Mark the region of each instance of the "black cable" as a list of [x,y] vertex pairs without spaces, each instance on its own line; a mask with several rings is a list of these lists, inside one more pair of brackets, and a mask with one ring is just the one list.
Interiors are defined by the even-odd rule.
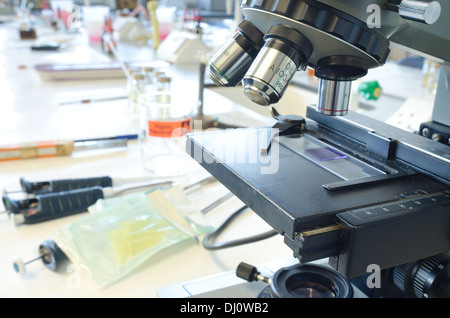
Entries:
[[236,211],[223,222],[215,231],[208,234],[204,237],[202,244],[205,249],[212,250],[216,250],[233,247],[246,244],[252,243],[269,238],[278,234],[275,230],[268,231],[263,233],[252,236],[246,238],[234,240],[226,242],[216,243],[210,243],[210,241],[214,239],[223,232],[226,228],[235,218],[249,208],[245,206]]

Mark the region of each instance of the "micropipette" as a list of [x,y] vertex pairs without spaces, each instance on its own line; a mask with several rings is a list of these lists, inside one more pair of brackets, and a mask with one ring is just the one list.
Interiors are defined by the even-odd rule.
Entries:
[[[94,186],[66,191],[43,193],[45,194],[38,194],[22,200],[14,200],[4,191],[2,198],[5,207],[9,214],[14,214],[16,223],[33,224],[80,213],[87,211],[88,207],[94,204],[100,199],[104,199],[113,197],[123,192],[140,188],[148,188],[163,187],[172,185],[171,180],[162,182],[147,184],[141,184],[130,187],[116,189],[109,187]],[[20,216],[23,220],[18,220]]]
[[101,176],[97,177],[80,178],[62,179],[57,179],[53,180],[32,182],[27,180],[23,177],[20,178],[20,184],[23,191],[29,194],[41,194],[73,190],[97,186],[105,188],[108,187],[117,187],[125,185],[125,184],[142,182],[148,181],[149,177],[123,178],[113,178],[109,176]]

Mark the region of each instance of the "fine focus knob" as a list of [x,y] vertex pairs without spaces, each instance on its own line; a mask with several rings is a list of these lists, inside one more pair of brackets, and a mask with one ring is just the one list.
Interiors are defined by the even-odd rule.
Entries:
[[401,17],[406,19],[424,23],[429,24],[434,24],[439,18],[441,14],[441,7],[440,3],[436,1],[428,2],[421,1],[403,0],[398,6],[398,11]]

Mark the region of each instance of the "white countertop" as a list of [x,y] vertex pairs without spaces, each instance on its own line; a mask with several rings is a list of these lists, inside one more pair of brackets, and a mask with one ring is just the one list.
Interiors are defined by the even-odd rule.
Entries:
[[[136,133],[136,119],[129,115],[127,99],[87,104],[60,105],[59,101],[121,93],[126,91],[126,79],[86,81],[43,81],[34,68],[35,64],[109,61],[108,57],[88,46],[84,40],[77,37],[67,43],[67,47],[57,52],[35,52],[30,50],[31,41],[21,41],[13,24],[0,25],[0,84],[2,94],[0,112],[0,144],[43,140],[92,138]],[[290,257],[292,253],[280,235],[257,243],[216,251],[207,250],[193,240],[170,248],[153,257],[127,277],[100,291],[83,272],[80,286],[74,288],[69,282],[73,273],[56,273],[44,267],[40,260],[26,266],[27,272],[24,277],[17,275],[13,269],[12,259],[18,255],[25,261],[38,257],[38,246],[56,231],[76,220],[85,217],[87,213],[81,214],[32,225],[18,225],[6,214],[0,214],[0,297],[156,297],[159,288],[232,270],[242,261],[257,264],[276,259]],[[131,141],[126,149],[122,148],[75,152],[73,156],[0,162],[0,187],[8,191],[20,190],[19,178],[24,177],[32,181],[101,176],[124,178],[150,176],[141,165],[138,141]],[[185,68],[167,69],[167,73],[176,72],[174,87],[177,91],[186,95],[186,102],[196,103],[198,96],[197,66]],[[220,239],[226,240],[266,231],[270,228],[255,213],[246,213]],[[217,114],[224,113],[242,119],[242,115],[236,115],[238,106],[206,89],[205,94],[205,112]],[[193,205],[199,209],[207,206],[228,191],[221,185],[217,183],[189,195]],[[206,215],[207,219],[216,226],[243,204],[238,199],[232,198]],[[197,163],[189,175],[174,180],[176,185],[185,186],[208,175]],[[259,122],[246,109],[248,122]]]
[[[137,133],[136,118],[130,114],[127,99],[87,104],[60,105],[61,101],[118,95],[126,92],[126,79],[109,79],[90,81],[44,81],[33,67],[37,64],[49,63],[98,62],[110,61],[108,57],[88,45],[83,37],[75,36],[67,42],[67,47],[57,52],[35,52],[30,50],[31,41],[21,41],[13,23],[0,24],[0,144],[7,144],[43,140],[92,138]],[[150,259],[131,274],[105,289],[98,290],[84,273],[77,288],[70,285],[71,273],[56,273],[49,270],[39,261],[27,265],[26,276],[19,276],[13,271],[12,260],[18,255],[26,261],[38,256],[37,247],[56,231],[69,224],[84,217],[87,213],[77,215],[33,225],[17,225],[5,214],[0,214],[0,297],[158,297],[158,289],[187,281],[234,270],[241,261],[258,264],[291,257],[292,251],[284,244],[281,235],[260,242],[217,251],[207,251],[198,243],[191,241],[170,248]],[[138,141],[130,141],[127,148],[107,149],[95,151],[75,152],[73,156],[0,162],[0,187],[8,191],[20,190],[19,178],[24,177],[32,181],[99,176],[105,175],[118,178],[151,177],[141,165]],[[272,119],[258,115],[207,89],[205,93],[205,113],[234,119],[245,125],[252,126],[271,123]],[[170,67],[165,70],[174,77],[173,88],[177,93],[185,94],[187,103],[196,105],[198,97],[198,65]],[[270,227],[254,213],[245,213],[220,239],[227,240],[267,231]],[[227,191],[221,184],[214,184],[194,193],[190,197],[194,206],[201,209],[222,196]],[[236,198],[232,198],[205,216],[213,225],[217,225],[243,204]],[[186,186],[209,175],[197,164],[189,175],[174,180],[177,185]],[[150,59],[152,54],[147,48],[140,48],[139,61]],[[126,48],[119,45],[119,50],[126,61],[129,57]],[[55,37],[51,31],[47,30],[39,36]],[[384,81],[387,88],[391,85]]]

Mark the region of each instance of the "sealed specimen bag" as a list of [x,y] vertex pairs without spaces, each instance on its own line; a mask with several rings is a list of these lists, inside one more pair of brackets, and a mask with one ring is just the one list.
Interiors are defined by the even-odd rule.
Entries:
[[194,209],[183,191],[177,187],[171,187],[166,189],[159,189],[146,193],[130,194],[125,196],[101,200],[89,208],[90,214],[68,225],[53,234],[53,238],[55,242],[74,264],[87,271],[91,279],[99,288],[103,288],[127,275],[148,259],[156,255],[159,251],[186,240],[196,241],[197,237],[213,230],[200,212]]

